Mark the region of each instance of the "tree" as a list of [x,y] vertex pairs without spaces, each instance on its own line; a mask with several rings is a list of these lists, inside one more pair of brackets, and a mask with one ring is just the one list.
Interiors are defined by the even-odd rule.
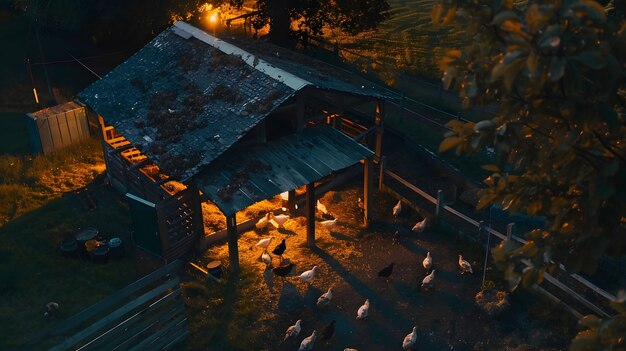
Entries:
[[[510,0],[438,0],[433,9],[433,22],[438,23],[455,23],[466,29],[470,45],[448,51],[441,63],[444,87],[458,89],[465,107],[498,103],[499,113],[494,118],[475,123],[449,122],[450,129],[440,147],[440,152],[455,148],[457,155],[477,152],[487,145],[494,146],[498,164],[483,166],[493,174],[484,181],[489,187],[481,191],[478,207],[499,206],[508,211],[546,216],[546,227],[526,233],[527,243],[520,247],[506,241],[491,252],[514,289],[521,281],[525,286],[542,281],[543,273],[557,270],[556,262],[563,263],[570,272],[593,273],[602,255],[623,256],[626,252],[626,31],[626,1],[614,0],[604,6],[593,0],[532,0],[514,3]],[[591,329],[580,334],[572,345],[574,350],[617,349],[624,350],[626,342],[626,317],[623,297],[613,304],[619,316],[602,321],[595,317],[587,317],[580,323]],[[524,259],[531,262],[530,270],[520,263]]]
[[[257,0],[256,5],[258,10],[252,18],[253,25],[257,30],[266,25],[270,25],[269,39],[277,44],[288,45],[293,43],[295,33],[319,34],[324,26],[340,29],[352,34],[376,28],[387,16],[386,11],[390,8],[386,0],[261,0]],[[228,0],[229,4],[238,7],[242,6],[243,0]]]

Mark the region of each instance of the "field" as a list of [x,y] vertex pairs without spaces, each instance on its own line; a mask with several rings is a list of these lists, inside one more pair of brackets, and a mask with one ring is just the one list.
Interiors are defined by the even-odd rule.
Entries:
[[[314,349],[339,350],[350,347],[360,350],[385,350],[400,349],[403,338],[415,324],[418,328],[417,350],[559,350],[564,349],[576,329],[574,319],[539,297],[523,291],[511,296],[511,310],[498,317],[491,317],[474,306],[474,295],[480,290],[483,253],[476,245],[458,238],[454,232],[437,227],[417,235],[408,229],[423,216],[405,206],[397,223],[392,222],[391,209],[397,200],[385,193],[375,193],[374,222],[369,230],[360,226],[362,218],[356,203],[362,189],[359,181],[326,194],[321,200],[340,223],[331,231],[317,225],[317,249],[309,250],[305,242],[305,217],[297,213],[285,223],[285,228],[268,232],[250,231],[243,234],[239,241],[239,252],[243,272],[238,279],[228,278],[217,284],[190,269],[189,279],[182,287],[190,318],[190,350],[295,350],[303,338],[333,320],[337,321],[335,333],[327,345],[319,339]],[[254,246],[257,240],[274,235],[270,250],[282,240],[286,239],[285,261],[295,263],[294,274],[283,281],[272,274],[260,260],[261,250]],[[421,263],[427,251],[432,253],[436,271],[435,286],[429,291],[420,288],[420,282],[427,273]],[[217,259],[228,264],[226,244],[210,248],[199,260],[198,265]],[[294,340],[281,341],[286,329],[298,319],[302,320],[302,333]],[[474,265],[474,275],[461,275],[456,264],[458,254],[462,254]],[[371,301],[370,316],[364,321],[355,320],[356,311],[366,298]],[[503,289],[500,273],[489,266],[487,274],[488,286]],[[310,286],[300,281],[298,274],[318,265],[318,275]],[[330,286],[334,291],[329,307],[319,308],[315,302]],[[377,277],[377,272],[391,262],[397,263],[389,280]],[[393,244],[392,232],[400,230],[399,244]],[[279,265],[279,258],[273,256],[273,266]]]

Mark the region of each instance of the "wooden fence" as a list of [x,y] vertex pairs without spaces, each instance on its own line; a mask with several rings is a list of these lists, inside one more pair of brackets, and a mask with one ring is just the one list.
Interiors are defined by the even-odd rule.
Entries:
[[[609,317],[612,313],[609,304],[616,297],[593,284],[583,277],[577,274],[569,274],[563,265],[559,264],[559,270],[553,275],[544,272],[544,281],[550,284],[533,287],[551,299],[560,303],[579,319],[583,314],[592,313],[602,317]],[[480,234],[488,236],[492,235],[501,241],[512,240],[522,245],[526,242],[523,238],[513,235],[512,229],[514,225],[509,224],[506,235],[485,225],[482,221],[478,221],[458,211],[444,203],[441,190],[434,196],[412,184],[390,170],[384,170],[384,175],[401,185],[406,189],[434,205],[434,213],[443,219],[445,214],[453,216],[472,226],[476,227]],[[388,183],[380,185],[393,191],[393,187]],[[523,261],[528,266],[532,265],[527,261]]]
[[170,350],[184,343],[188,335],[187,320],[184,304],[180,293],[178,272],[182,266],[182,261],[175,261],[170,264],[136,281],[104,300],[86,309],[62,323],[56,328],[33,339],[27,344],[14,349],[22,351],[48,349],[52,351],[77,350],[134,350]]

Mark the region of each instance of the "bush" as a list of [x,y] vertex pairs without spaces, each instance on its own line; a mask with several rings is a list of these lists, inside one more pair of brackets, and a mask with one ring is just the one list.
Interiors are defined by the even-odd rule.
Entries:
[[484,311],[491,316],[495,316],[500,314],[509,307],[508,294],[504,291],[490,290],[482,290],[476,294],[475,299],[476,305]]

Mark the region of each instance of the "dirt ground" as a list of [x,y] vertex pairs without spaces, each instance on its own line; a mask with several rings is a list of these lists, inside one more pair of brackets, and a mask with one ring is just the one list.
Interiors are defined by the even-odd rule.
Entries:
[[[571,336],[566,332],[569,319],[551,326],[563,314],[557,313],[541,320],[536,317],[551,313],[544,308],[549,304],[535,302],[536,296],[522,295],[511,296],[512,306],[503,316],[491,318],[474,306],[474,296],[480,289],[484,252],[452,235],[431,228],[424,233],[416,234],[409,230],[422,216],[405,206],[396,224],[393,220],[392,209],[396,200],[386,194],[376,194],[373,222],[369,229],[362,228],[362,215],[356,200],[363,193],[358,181],[335,192],[329,192],[321,200],[339,221],[331,233],[318,223],[316,232],[317,249],[309,250],[306,245],[305,217],[296,216],[287,221],[283,229],[266,232],[248,231],[239,240],[240,261],[244,270],[252,276],[252,283],[235,292],[236,296],[220,296],[217,305],[230,303],[235,310],[249,305],[261,309],[251,330],[257,330],[255,350],[296,350],[303,338],[320,329],[332,320],[336,320],[335,334],[327,345],[318,339],[314,350],[340,350],[349,347],[361,350],[384,350],[401,349],[403,338],[415,325],[418,329],[417,350],[564,350]],[[257,240],[273,235],[270,251],[284,238],[287,246],[284,259],[296,264],[293,275],[282,282],[259,260],[262,250],[254,246]],[[421,262],[430,250],[437,271],[433,288],[428,291],[420,289],[421,280],[427,273]],[[201,260],[202,265],[213,259],[228,260],[226,244],[210,248]],[[282,342],[285,330],[298,319],[302,319],[302,332],[295,339]],[[474,275],[461,275],[457,264],[458,254],[463,254],[474,266]],[[302,282],[297,275],[318,265],[318,273],[311,286]],[[316,301],[330,286],[333,290],[333,299],[327,308],[317,308]],[[371,304],[368,319],[356,320],[356,312],[366,298]],[[395,261],[394,273],[387,279],[377,277],[377,271]],[[224,329],[237,318],[237,311],[218,316]],[[391,234],[400,230],[400,242],[394,245]],[[279,258],[273,256],[273,266],[279,265]],[[237,304],[233,299],[247,299]],[[213,295],[210,283],[207,294]],[[232,344],[232,350],[240,348]]]

